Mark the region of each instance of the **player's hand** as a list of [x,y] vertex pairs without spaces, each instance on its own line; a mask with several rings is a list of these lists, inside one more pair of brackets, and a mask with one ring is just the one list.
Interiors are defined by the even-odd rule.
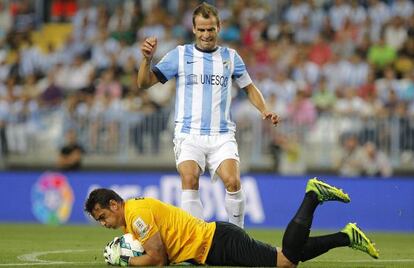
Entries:
[[130,257],[120,255],[121,252],[120,247],[119,241],[119,237],[115,237],[112,241],[107,244],[104,249],[104,254],[103,254],[105,261],[108,265],[113,265],[125,267],[128,266],[129,258]]
[[147,37],[141,45],[141,51],[143,55],[147,60],[151,60],[153,57],[156,50],[157,45],[157,41],[156,37]]
[[261,118],[264,120],[269,120],[273,123],[272,124],[276,126],[279,122],[280,119],[278,115],[277,115],[273,112],[268,111],[264,111],[262,114],[263,117]]

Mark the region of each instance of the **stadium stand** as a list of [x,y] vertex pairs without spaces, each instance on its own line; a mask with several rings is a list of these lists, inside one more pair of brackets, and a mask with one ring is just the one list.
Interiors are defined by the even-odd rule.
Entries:
[[[247,103],[243,91],[234,91],[232,113],[238,127],[237,133],[244,171],[255,170],[275,171],[284,174],[299,174],[312,170],[343,172],[350,163],[360,163],[362,158],[371,164],[366,166],[355,164],[352,171],[343,175],[363,175],[368,174],[388,176],[393,173],[413,173],[414,167],[414,3],[408,0],[333,1],[273,0],[240,1],[218,0],[213,2],[218,6],[223,20],[221,35],[224,44],[237,48],[245,62],[251,75],[269,103],[283,119],[278,128],[269,128],[257,120],[258,116]],[[20,6],[11,0],[0,6],[0,37],[0,165],[4,168],[38,168],[53,167],[66,130],[75,128],[80,142],[85,150],[83,168],[174,168],[172,141],[174,94],[174,84],[157,85],[145,92],[138,92],[136,85],[136,73],[140,57],[139,44],[143,37],[155,34],[160,40],[156,56],[157,60],[173,47],[191,39],[191,12],[197,1],[130,1],[95,1],[79,0],[69,8],[78,8],[73,13],[69,12],[63,23],[53,21],[48,23],[36,20],[36,7],[26,0]],[[391,171],[385,174],[380,172],[379,166],[389,165]],[[356,137],[354,148],[347,142],[350,136]],[[48,12],[60,12],[56,5]]]

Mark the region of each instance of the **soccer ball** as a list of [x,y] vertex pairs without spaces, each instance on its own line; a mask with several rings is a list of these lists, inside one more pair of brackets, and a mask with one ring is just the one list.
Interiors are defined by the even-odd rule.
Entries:
[[128,256],[129,257],[140,256],[144,254],[144,249],[142,245],[138,240],[134,239],[133,235],[129,233],[123,235],[119,238],[120,248],[120,255]]

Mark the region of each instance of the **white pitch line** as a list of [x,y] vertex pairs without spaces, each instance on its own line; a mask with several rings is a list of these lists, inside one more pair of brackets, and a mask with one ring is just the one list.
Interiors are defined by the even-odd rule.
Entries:
[[[31,253],[18,256],[17,258],[22,261],[37,262],[45,263],[54,262],[56,263],[58,261],[50,261],[38,259],[39,256],[50,254],[58,254],[67,253],[84,252],[89,250],[76,250],[68,249],[66,250],[51,251],[33,252]],[[63,261],[61,261],[57,263],[66,263]]]
[[55,262],[51,261],[52,262],[39,262],[21,263],[14,263],[4,264],[0,264],[0,268],[2,266],[26,266],[31,265],[29,266],[44,265],[66,265],[71,264],[75,265],[88,264],[95,264],[100,262],[65,262],[59,261]]
[[370,262],[368,263],[387,262],[414,262],[414,259],[385,259],[359,260],[339,260],[335,259],[337,260],[314,260],[311,262],[318,262],[322,263],[326,262],[349,263],[365,263]]
[[26,254],[20,255],[17,258],[21,261],[26,261],[26,263],[7,263],[9,264],[0,263],[0,266],[17,266],[38,265],[53,265],[80,264],[84,264],[99,263],[97,262],[75,262],[57,261],[40,260],[39,257],[44,255],[51,254],[53,254],[72,253],[90,251],[95,251],[92,249],[87,250],[83,249],[76,250],[70,249],[66,249],[68,250],[45,251],[39,252],[34,252]]

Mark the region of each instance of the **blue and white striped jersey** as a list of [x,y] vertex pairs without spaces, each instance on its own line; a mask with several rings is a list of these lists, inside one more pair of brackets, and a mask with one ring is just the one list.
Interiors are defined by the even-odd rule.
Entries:
[[234,49],[223,47],[218,47],[214,52],[203,52],[196,48],[194,44],[186,44],[188,45],[178,46],[165,55],[152,69],[162,84],[174,77],[176,78],[175,121],[176,125],[176,131],[184,133],[204,135],[214,135],[222,133],[235,132],[236,127],[230,116],[231,95],[232,79],[234,79],[240,88],[244,88],[252,82],[242,59]]

